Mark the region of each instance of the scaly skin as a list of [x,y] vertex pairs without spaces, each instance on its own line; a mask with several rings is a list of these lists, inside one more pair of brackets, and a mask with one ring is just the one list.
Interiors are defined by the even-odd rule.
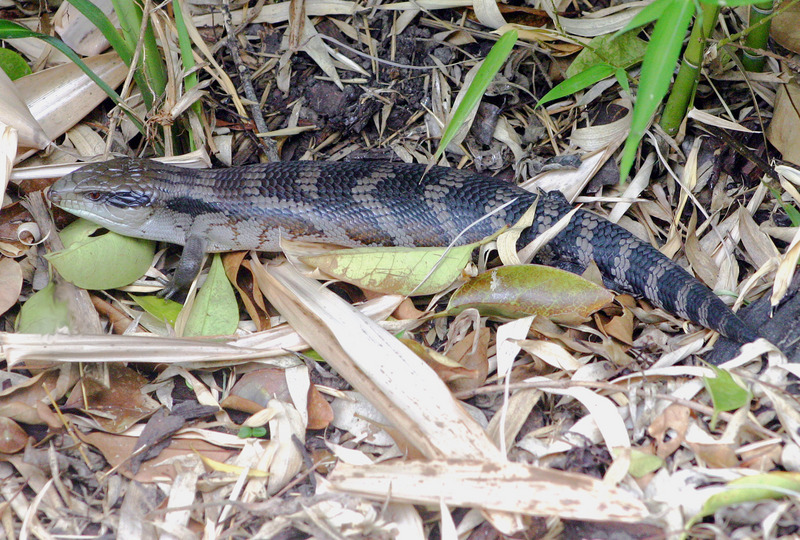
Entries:
[[[284,162],[211,170],[185,169],[148,160],[122,158],[88,165],[54,183],[49,196],[55,205],[124,235],[173,243],[186,246],[169,292],[187,285],[197,273],[204,253],[241,250],[278,251],[280,236],[350,246],[448,246],[476,242],[517,221],[534,202],[537,211],[532,226],[521,235],[518,245],[525,245],[573,209],[560,193],[533,194],[505,181],[455,169],[434,167],[426,172],[423,165],[365,161],[347,162]],[[742,343],[759,337],[704,285],[648,244],[618,226],[590,212],[581,209],[546,247],[557,263],[566,263],[579,272],[594,260],[609,288],[640,296],[671,313],[690,320]]]

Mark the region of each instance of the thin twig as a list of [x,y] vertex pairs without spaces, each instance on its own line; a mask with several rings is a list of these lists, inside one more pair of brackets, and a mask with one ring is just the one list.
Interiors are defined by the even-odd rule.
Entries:
[[[245,66],[239,53],[238,43],[236,39],[236,32],[233,26],[230,8],[230,0],[225,0],[221,6],[224,24],[227,36],[227,46],[234,64],[239,75],[241,85],[244,91],[246,99],[250,102],[249,108],[251,117],[255,125],[257,133],[266,133],[268,129],[259,106],[259,100],[254,90],[249,68]],[[269,161],[279,161],[277,146],[273,139],[266,137],[259,137],[263,150]]]

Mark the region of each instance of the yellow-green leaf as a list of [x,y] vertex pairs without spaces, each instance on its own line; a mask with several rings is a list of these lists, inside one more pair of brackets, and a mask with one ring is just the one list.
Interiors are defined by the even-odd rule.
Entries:
[[606,289],[576,275],[556,268],[537,265],[518,265],[501,267],[483,273],[463,286],[451,296],[446,315],[454,315],[468,308],[476,308],[482,315],[506,318],[517,318],[535,314],[545,316],[552,319],[572,321],[576,319],[584,319],[613,300],[613,294]]
[[233,334],[238,325],[239,317],[238,306],[233,288],[226,275],[219,254],[215,254],[206,281],[197,296],[187,320],[184,332],[184,336],[199,336],[228,335]]
[[151,295],[129,295],[131,299],[146,311],[160,321],[167,321],[170,325],[174,326],[178,315],[182,308],[182,304],[171,300]]
[[472,253],[474,244],[449,248],[411,248],[389,247],[347,249],[331,251],[320,255],[301,257],[302,262],[315,267],[333,277],[369,290],[390,294],[413,295],[425,295],[440,292],[451,284],[460,276]]
[[129,284],[143,276],[150,267],[155,249],[155,243],[151,241],[128,237],[108,231],[95,235],[103,227],[83,219],[78,219],[63,230],[60,235],[65,246],[64,250],[46,255],[46,257],[64,279],[84,289],[99,290],[121,287]]
[[769,473],[742,477],[728,483],[724,491],[711,496],[705,503],[700,513],[693,518],[687,527],[687,529],[702,518],[713,514],[718,510],[727,506],[748,502],[787,497],[796,498],[800,492],[800,473],[792,472],[777,471]]
[[66,302],[55,298],[55,284],[51,282],[46,287],[32,295],[22,306],[16,322],[17,332],[22,333],[52,334],[61,328],[69,328],[69,314]]
[[635,478],[640,478],[661,468],[665,463],[664,459],[654,455],[645,453],[639,450],[631,449],[630,456],[630,460],[629,473]]

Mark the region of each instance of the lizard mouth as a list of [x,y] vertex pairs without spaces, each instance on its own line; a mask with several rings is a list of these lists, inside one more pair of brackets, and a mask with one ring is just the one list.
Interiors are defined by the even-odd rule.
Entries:
[[51,203],[55,205],[59,205],[61,203],[62,199],[62,198],[61,194],[57,191],[55,191],[51,188],[52,189],[48,190],[47,197],[49,199]]

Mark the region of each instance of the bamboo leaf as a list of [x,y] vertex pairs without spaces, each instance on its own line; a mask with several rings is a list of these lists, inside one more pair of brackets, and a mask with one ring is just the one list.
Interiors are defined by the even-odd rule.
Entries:
[[620,178],[623,182],[631,170],[639,143],[657,108],[667,93],[671,80],[689,24],[695,12],[694,0],[671,0],[670,9],[665,10],[656,24],[643,61],[636,103],[632,115],[631,130],[626,141],[620,168]]
[[506,33],[496,42],[483,61],[467,93],[453,114],[453,116],[443,134],[434,157],[435,163],[453,139],[459,129],[468,119],[471,113],[478,105],[490,83],[508,57],[518,37],[518,33],[513,30]]
[[540,106],[552,101],[571,95],[592,85],[612,75],[616,72],[616,68],[608,64],[597,64],[576,75],[565,80],[553,88],[542,97],[538,104]]
[[616,32],[615,37],[625,33],[631,30],[648,24],[659,19],[666,10],[670,7],[674,0],[656,0],[644,8],[632,18],[630,22],[623,28]]

